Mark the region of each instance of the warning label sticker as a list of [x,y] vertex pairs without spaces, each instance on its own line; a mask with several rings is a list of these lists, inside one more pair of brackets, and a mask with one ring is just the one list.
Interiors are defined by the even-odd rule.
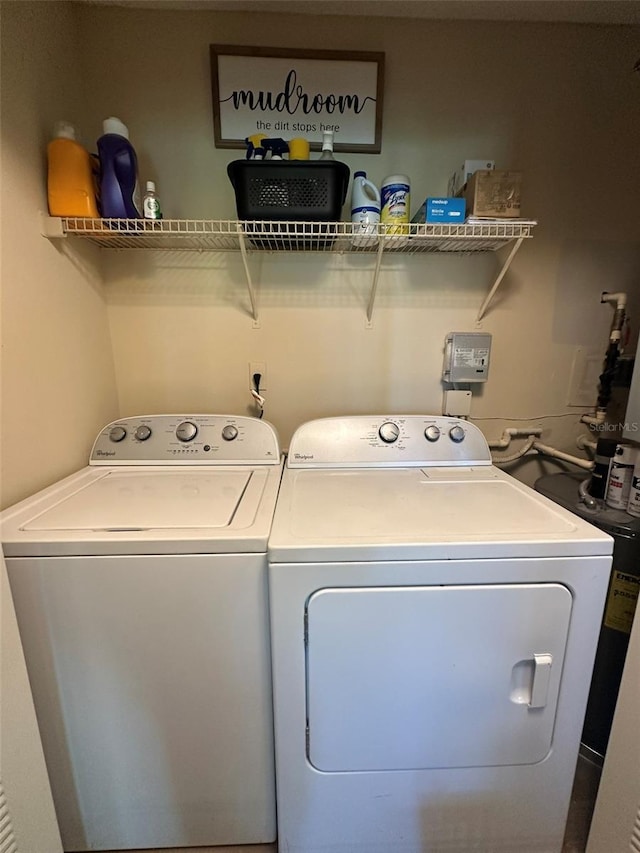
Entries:
[[604,623],[607,627],[630,634],[637,602],[640,585],[640,577],[614,570],[612,576],[606,605]]
[[483,367],[487,362],[489,352],[487,348],[459,347],[455,347],[453,361],[454,367]]

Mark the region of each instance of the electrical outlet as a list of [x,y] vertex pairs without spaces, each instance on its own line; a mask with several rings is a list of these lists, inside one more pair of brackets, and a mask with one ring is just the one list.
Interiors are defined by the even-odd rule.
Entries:
[[266,390],[267,385],[266,368],[266,363],[262,362],[249,362],[249,385],[250,389],[255,390],[254,377],[255,374],[260,374],[260,393]]

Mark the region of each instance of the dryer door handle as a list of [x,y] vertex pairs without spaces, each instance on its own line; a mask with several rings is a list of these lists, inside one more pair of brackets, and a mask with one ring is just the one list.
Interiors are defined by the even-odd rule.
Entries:
[[534,654],[533,658],[534,666],[530,700],[528,704],[530,708],[541,708],[546,706],[547,702],[553,659],[551,654],[546,653],[542,654]]

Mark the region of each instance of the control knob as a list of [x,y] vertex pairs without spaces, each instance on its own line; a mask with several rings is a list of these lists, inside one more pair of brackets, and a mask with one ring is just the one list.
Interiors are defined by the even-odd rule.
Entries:
[[121,441],[125,438],[127,433],[125,428],[121,426],[116,426],[111,429],[109,433],[109,437],[111,441],[116,443]]
[[134,435],[136,439],[142,442],[148,440],[153,432],[150,427],[146,425],[140,425],[136,430]]
[[236,426],[232,425],[226,425],[222,430],[222,436],[225,441],[232,441],[237,438],[238,434],[238,430]]
[[184,421],[176,428],[176,437],[182,442],[190,442],[196,437],[198,430],[196,425],[189,421]]
[[426,439],[430,442],[436,442],[440,437],[441,433],[439,427],[435,425],[429,425],[425,430],[424,434]]
[[449,436],[452,441],[459,443],[463,441],[465,437],[465,431],[461,426],[457,425],[451,428],[449,432]]
[[378,433],[382,441],[389,444],[394,443],[398,439],[400,431],[398,426],[392,422],[385,422],[380,427]]

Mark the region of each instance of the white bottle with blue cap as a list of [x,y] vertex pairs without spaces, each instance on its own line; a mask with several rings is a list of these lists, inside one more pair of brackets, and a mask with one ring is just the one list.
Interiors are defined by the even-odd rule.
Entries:
[[355,171],[354,176],[352,190],[351,216],[353,237],[352,242],[355,247],[375,246],[378,241],[378,224],[380,220],[380,213],[381,197],[379,189],[366,177],[366,171]]

